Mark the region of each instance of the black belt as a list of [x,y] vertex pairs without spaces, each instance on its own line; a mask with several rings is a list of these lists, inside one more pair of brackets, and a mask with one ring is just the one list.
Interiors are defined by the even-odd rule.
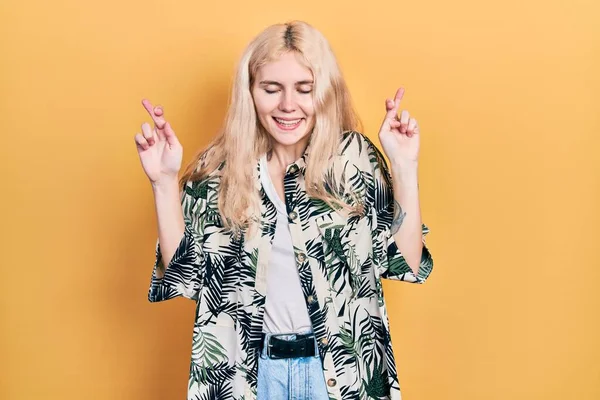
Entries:
[[[287,336],[291,334],[278,334],[270,336],[268,341],[267,356],[270,358],[285,358],[308,357],[315,356],[315,337],[313,333],[308,334],[295,334],[295,339],[281,339],[276,336]],[[265,333],[262,333],[259,349],[262,354],[265,341]]]

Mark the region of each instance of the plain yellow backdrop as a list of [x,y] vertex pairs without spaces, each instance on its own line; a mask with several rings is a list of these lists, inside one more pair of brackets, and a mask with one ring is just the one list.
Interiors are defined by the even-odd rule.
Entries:
[[3,1],[0,5],[0,73],[2,269],[0,355],[0,398],[8,400],[41,399],[115,399],[148,400],[185,398],[195,304],[183,298],[161,304],[148,304],[147,293],[153,260],[156,228],[151,190],[139,164],[133,137],[148,118],[139,101],[144,97],[162,105],[184,145],[186,161],[216,133],[226,109],[232,74],[242,49],[253,36],[269,24],[300,18],[313,24],[328,37],[340,61],[367,134],[376,141],[385,101],[401,85],[407,88],[403,105],[421,124],[420,195],[424,222],[432,229],[427,241],[435,260],[434,273],[424,286],[384,282],[401,385],[405,400],[545,399],[595,400],[600,398],[600,295],[600,259],[597,252],[600,194],[600,4],[597,0],[389,1],[220,2],[192,1]]

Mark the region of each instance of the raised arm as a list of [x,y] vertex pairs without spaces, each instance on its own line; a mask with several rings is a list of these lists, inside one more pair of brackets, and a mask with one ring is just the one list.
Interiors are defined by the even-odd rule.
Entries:
[[[148,297],[151,302],[162,301],[181,296],[197,300],[203,276],[201,243],[197,225],[200,199],[185,191],[179,192],[178,175],[181,166],[183,149],[169,123],[165,121],[162,107],[153,107],[149,101],[143,100],[143,104],[154,122],[153,130],[147,122],[142,125],[142,133],[135,136],[136,145],[142,166],[151,184],[154,196],[158,230],[158,240],[156,244],[156,255]],[[191,189],[193,183],[186,183],[185,189]]]
[[[183,149],[170,124],[165,120],[162,106],[153,107],[149,100],[143,99],[142,104],[154,122],[154,129],[147,123],[142,124],[142,134],[138,133],[135,137],[138,153],[143,169],[151,183],[154,196],[158,230],[158,234],[164,264],[168,265],[174,254],[183,236],[185,227],[181,202],[182,197],[178,185],[178,174],[181,167]],[[158,277],[162,277],[164,271],[157,271]]]

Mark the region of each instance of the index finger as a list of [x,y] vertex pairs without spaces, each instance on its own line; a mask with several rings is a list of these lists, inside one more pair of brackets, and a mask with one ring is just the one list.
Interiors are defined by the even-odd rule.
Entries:
[[155,108],[148,99],[144,99],[143,98],[142,103],[144,107],[154,121],[155,125],[158,129],[163,129],[164,127],[165,121],[163,116],[163,112],[162,108],[157,108],[155,112]]

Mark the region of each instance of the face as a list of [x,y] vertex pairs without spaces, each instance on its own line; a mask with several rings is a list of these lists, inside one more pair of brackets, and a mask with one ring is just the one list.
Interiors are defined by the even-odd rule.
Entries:
[[283,55],[277,60],[265,64],[258,70],[252,90],[253,97],[259,121],[272,138],[275,146],[279,145],[286,147],[304,149],[307,143],[314,125],[315,115],[312,91],[313,87],[313,77],[311,71],[300,63],[292,51]]

